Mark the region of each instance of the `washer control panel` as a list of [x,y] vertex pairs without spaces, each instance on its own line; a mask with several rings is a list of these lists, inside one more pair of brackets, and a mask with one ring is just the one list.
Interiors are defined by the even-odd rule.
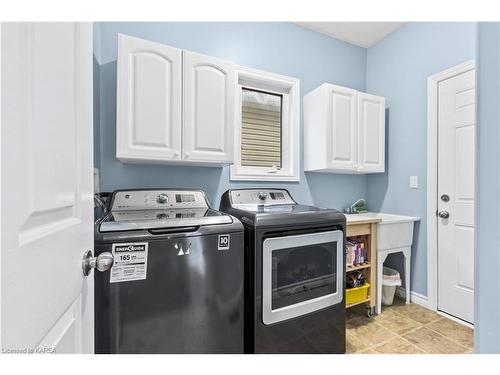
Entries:
[[296,204],[286,189],[238,189],[230,191],[231,197],[231,202],[233,206],[240,205],[285,205]]
[[170,190],[162,189],[160,190],[141,190],[119,191],[115,192],[113,197],[111,211],[145,210],[146,209],[168,209],[197,208],[209,208],[205,195],[202,191],[196,190]]

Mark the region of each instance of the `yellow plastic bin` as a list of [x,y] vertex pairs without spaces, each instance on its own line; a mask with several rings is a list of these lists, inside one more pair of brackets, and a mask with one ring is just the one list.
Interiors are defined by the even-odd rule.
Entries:
[[348,289],[346,289],[346,305],[349,305],[359,303],[364,301],[368,299],[369,295],[369,291],[370,285],[371,284],[367,283],[366,284],[360,287]]

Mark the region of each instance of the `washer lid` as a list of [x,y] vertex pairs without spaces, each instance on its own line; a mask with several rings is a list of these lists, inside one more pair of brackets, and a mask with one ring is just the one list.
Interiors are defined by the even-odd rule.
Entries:
[[300,205],[286,205],[288,206],[260,207],[254,209],[248,207],[244,208],[230,209],[228,213],[235,216],[244,223],[256,227],[299,227],[305,225],[332,225],[345,223],[345,216],[336,210],[320,208],[312,206]]
[[234,189],[226,191],[221,198],[220,210],[228,213],[236,217],[245,224],[255,227],[298,227],[304,225],[318,225],[345,224],[345,216],[337,210],[306,205],[297,204],[286,189],[275,189],[252,188],[250,189]]
[[196,209],[151,210],[140,210],[114,211],[99,225],[99,232],[109,232],[150,229],[187,227],[224,224],[233,223],[232,218],[228,215],[212,209],[201,208]]

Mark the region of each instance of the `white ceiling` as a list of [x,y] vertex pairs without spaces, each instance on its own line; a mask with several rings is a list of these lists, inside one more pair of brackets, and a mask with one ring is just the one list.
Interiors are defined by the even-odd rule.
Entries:
[[297,22],[298,25],[327,35],[346,42],[362,47],[367,48],[372,46],[382,40],[388,35],[406,23],[407,22]]

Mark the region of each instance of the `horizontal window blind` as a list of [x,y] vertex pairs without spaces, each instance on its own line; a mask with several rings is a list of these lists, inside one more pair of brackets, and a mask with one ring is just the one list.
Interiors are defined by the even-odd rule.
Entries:
[[242,120],[241,143],[241,166],[256,167],[281,168],[281,133],[282,111],[282,95],[275,94],[244,88],[242,90]]

